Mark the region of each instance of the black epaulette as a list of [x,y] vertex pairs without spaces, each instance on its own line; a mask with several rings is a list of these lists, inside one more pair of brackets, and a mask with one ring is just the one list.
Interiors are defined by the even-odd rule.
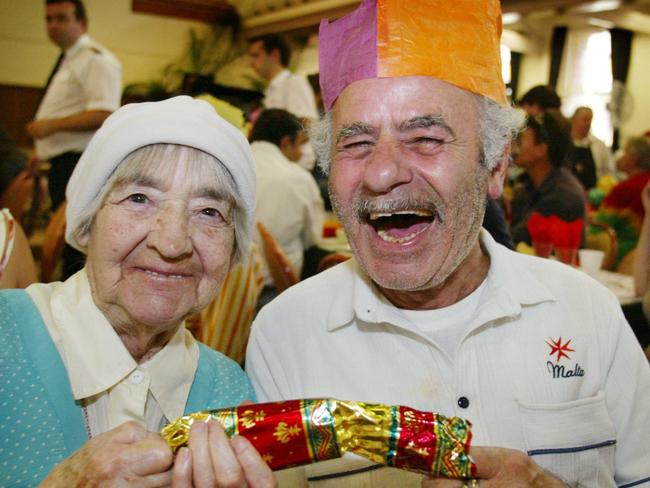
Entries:
[[90,47],[91,50],[96,54],[102,54],[102,51],[95,47]]

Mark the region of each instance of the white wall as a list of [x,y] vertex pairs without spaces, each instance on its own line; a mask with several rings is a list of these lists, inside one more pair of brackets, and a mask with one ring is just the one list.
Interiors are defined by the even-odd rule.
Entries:
[[[89,34],[95,39],[113,52],[123,64],[123,84],[160,80],[162,68],[181,57],[186,45],[189,28],[193,28],[201,33],[209,29],[207,24],[148,14],[132,13],[130,0],[85,0],[89,23]],[[44,15],[44,0],[0,0],[0,83],[42,87],[57,57],[57,49],[49,40],[46,33]]]

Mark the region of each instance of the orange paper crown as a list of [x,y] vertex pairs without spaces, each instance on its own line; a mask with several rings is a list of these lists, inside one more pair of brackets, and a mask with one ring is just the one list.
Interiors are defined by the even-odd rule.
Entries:
[[343,89],[352,82],[362,79],[407,76],[431,76],[492,99],[503,106],[507,103],[501,71],[500,38],[502,30],[500,0],[363,0],[359,8],[347,16],[331,23],[324,19],[320,26],[320,79],[325,107],[330,109]]

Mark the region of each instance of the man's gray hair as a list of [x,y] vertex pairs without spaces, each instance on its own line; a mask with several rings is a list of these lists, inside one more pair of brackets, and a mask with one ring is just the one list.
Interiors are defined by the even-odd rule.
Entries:
[[[506,148],[517,135],[525,123],[525,116],[521,111],[509,106],[503,107],[485,96],[475,95],[481,108],[480,121],[480,139],[481,143],[480,164],[488,170],[493,170],[504,154]],[[333,138],[332,115],[331,110],[319,121],[313,124],[310,131],[310,141],[314,149],[319,165],[325,174],[329,174]]]
[[235,246],[231,262],[234,263],[246,259],[249,253],[248,244],[251,240],[251,230],[244,225],[247,220],[244,207],[233,178],[225,166],[215,157],[198,149],[182,145],[163,143],[156,143],[136,149],[124,159],[101,188],[92,203],[84,209],[80,222],[73,235],[77,237],[90,231],[97,212],[101,209],[111,191],[122,182],[136,181],[140,177],[151,172],[160,172],[161,165],[168,161],[186,162],[190,165],[188,177],[195,179],[194,184],[206,184],[205,175],[195,170],[202,164],[213,170],[215,187],[222,192],[232,205],[232,218],[235,235]]

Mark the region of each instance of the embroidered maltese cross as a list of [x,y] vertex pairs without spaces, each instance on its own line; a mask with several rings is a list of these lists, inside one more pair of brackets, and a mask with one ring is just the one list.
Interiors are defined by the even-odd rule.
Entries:
[[558,363],[562,357],[570,358],[567,352],[574,352],[574,350],[569,347],[572,339],[570,339],[563,344],[562,343],[562,338],[560,337],[556,340],[549,338],[551,342],[547,341],[546,342],[551,348],[550,356],[557,354],[557,358],[556,362]]

